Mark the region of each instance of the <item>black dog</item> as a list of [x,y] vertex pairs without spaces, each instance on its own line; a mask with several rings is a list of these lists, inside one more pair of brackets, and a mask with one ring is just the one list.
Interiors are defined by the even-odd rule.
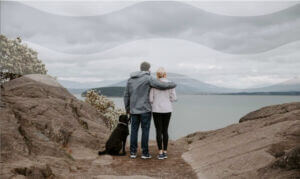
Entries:
[[[117,126],[114,130],[106,143],[105,150],[103,151],[99,151],[98,154],[101,155],[105,154],[116,155],[126,155],[125,148],[127,136],[129,135],[129,129],[128,127],[129,119],[127,115],[122,115],[120,116],[119,117],[119,122]],[[123,153],[120,153],[121,149],[123,149],[122,152]]]

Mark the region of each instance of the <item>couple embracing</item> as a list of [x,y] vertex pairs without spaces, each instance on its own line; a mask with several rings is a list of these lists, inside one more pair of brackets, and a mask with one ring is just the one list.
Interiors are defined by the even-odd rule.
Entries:
[[152,77],[150,71],[150,64],[147,62],[143,62],[140,66],[140,71],[132,73],[128,80],[125,92],[124,98],[124,102],[126,111],[131,117],[131,125],[130,148],[130,158],[137,158],[138,137],[138,133],[139,127],[141,124],[142,132],[142,138],[141,142],[142,154],[141,159],[149,159],[152,157],[149,153],[148,145],[150,128],[152,114],[156,130],[156,138],[158,149],[158,159],[167,159],[168,135],[168,128],[171,116],[172,108],[172,104],[170,104],[176,100],[176,95],[175,90],[176,84],[167,80],[166,76],[166,72],[163,68],[159,68],[156,73],[157,78]]

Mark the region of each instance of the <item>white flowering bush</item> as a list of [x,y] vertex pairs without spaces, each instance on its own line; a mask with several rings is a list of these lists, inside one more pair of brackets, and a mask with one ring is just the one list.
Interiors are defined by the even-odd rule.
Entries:
[[86,93],[85,103],[86,102],[90,104],[94,107],[102,114],[105,119],[106,123],[109,127],[111,131],[115,128],[118,123],[118,119],[121,114],[125,114],[125,111],[119,108],[116,108],[114,102],[106,97],[107,96],[100,95],[96,92],[93,90],[91,90]]
[[17,39],[13,40],[8,39],[8,38],[1,34],[0,35],[0,68],[1,82],[16,78],[17,77],[27,74],[31,74],[35,73],[42,74],[46,74],[47,72],[45,66],[42,62],[42,61],[38,59],[38,53],[32,49],[28,47],[27,46],[26,44],[22,44],[21,45],[22,41],[19,37]]

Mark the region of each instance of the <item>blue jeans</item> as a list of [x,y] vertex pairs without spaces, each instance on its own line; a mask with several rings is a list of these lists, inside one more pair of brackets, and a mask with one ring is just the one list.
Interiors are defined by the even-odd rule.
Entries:
[[138,145],[137,144],[138,136],[138,132],[140,124],[141,122],[142,134],[141,146],[142,148],[142,153],[145,155],[149,153],[148,147],[149,135],[151,120],[151,112],[147,112],[149,113],[137,114],[131,114],[131,128],[130,147],[130,152],[132,153],[136,153]]

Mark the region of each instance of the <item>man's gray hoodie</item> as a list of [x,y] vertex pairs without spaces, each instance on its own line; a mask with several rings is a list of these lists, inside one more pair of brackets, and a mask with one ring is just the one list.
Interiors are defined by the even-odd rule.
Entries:
[[127,84],[125,91],[124,98],[124,102],[126,111],[131,113],[132,114],[140,114],[144,113],[151,112],[151,105],[149,99],[149,95],[151,87],[163,90],[174,88],[176,87],[176,84],[172,82],[162,82],[156,79],[150,75],[150,72],[146,71],[139,71],[131,74],[130,78],[128,79]]

